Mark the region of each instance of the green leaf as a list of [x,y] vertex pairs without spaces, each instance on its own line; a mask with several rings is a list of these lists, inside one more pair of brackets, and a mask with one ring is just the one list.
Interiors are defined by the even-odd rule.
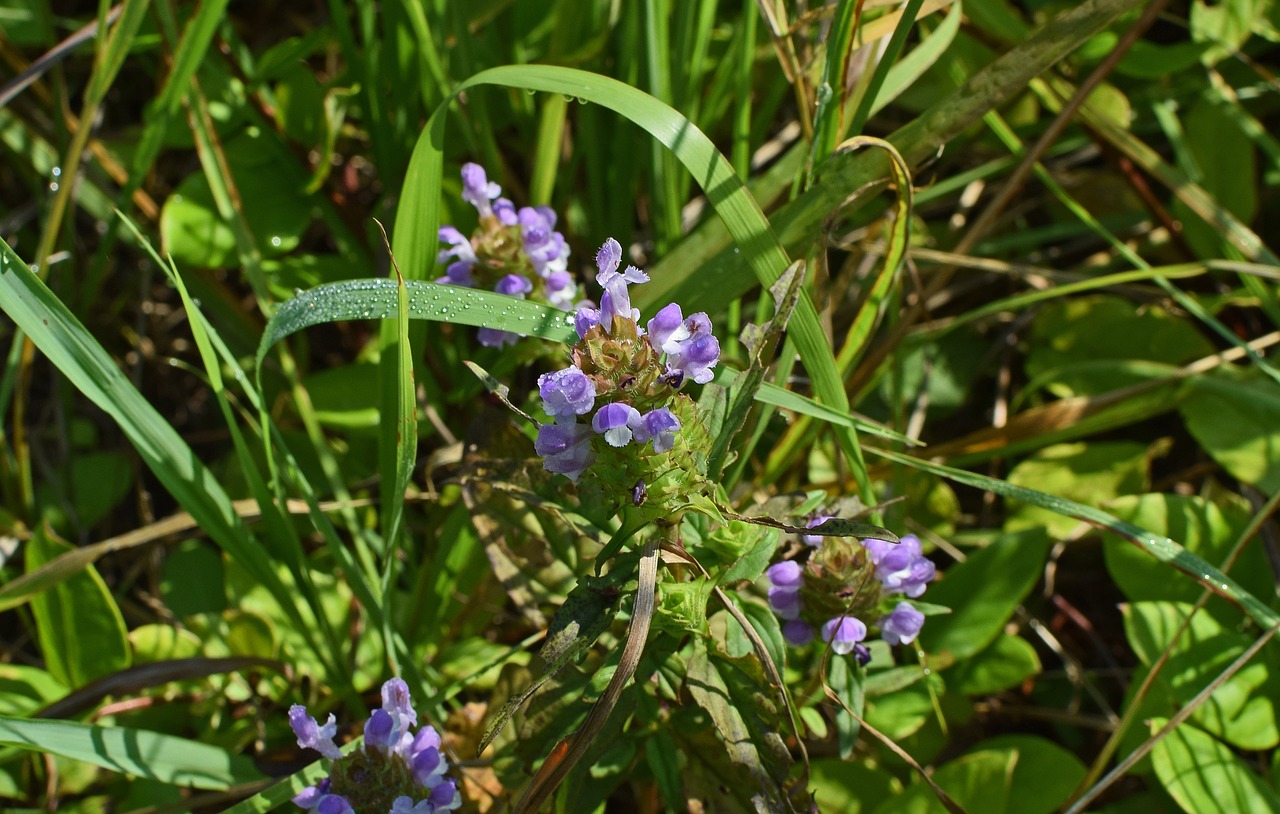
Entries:
[[1137,310],[1130,301],[1111,295],[1093,295],[1052,301],[1042,306],[1033,324],[1025,365],[1027,374],[1059,396],[1095,395],[1140,382],[1146,378],[1108,362],[1123,360],[1142,360],[1162,363],[1172,366],[1184,364],[1214,352],[1214,347],[1196,328],[1192,321],[1176,318],[1156,305]]
[[[1146,491],[1148,478],[1147,450],[1143,445],[1132,442],[1091,441],[1048,446],[1016,465],[1009,473],[1008,482],[1018,486],[1030,487],[1088,505],[1101,506],[1121,494]],[[1045,528],[1052,537],[1060,539],[1068,535],[1079,523],[1074,519],[1042,507],[1010,501],[1010,511],[1005,527],[1010,531],[1039,528]]]
[[161,582],[161,594],[168,609],[176,616],[180,618],[202,613],[221,613],[227,606],[224,570],[220,552],[206,542],[198,540],[187,540],[169,551],[164,561]]
[[982,695],[1013,687],[1041,672],[1042,666],[1034,647],[1023,638],[1003,633],[987,647],[970,658],[962,660],[946,673],[949,689],[968,695]]
[[[254,231],[260,251],[269,256],[285,254],[295,249],[312,218],[313,203],[304,191],[305,181],[295,163],[282,161],[264,133],[250,131],[230,140],[225,146],[228,164],[243,206],[244,220]],[[161,246],[181,266],[195,268],[228,268],[239,261],[235,232],[219,212],[213,192],[205,175],[198,171],[187,177],[163,205],[160,221]]]
[[[1205,612],[1196,613],[1182,636],[1174,644],[1173,637],[1192,608],[1190,604],[1167,602],[1135,602],[1126,608],[1124,617],[1126,634],[1131,647],[1144,664],[1150,665],[1166,650],[1172,648],[1168,661],[1156,680],[1168,699],[1165,709],[1168,714],[1189,702],[1248,648],[1252,641],[1250,636],[1224,627]],[[1267,648],[1220,686],[1191,716],[1200,726],[1242,748],[1263,749],[1275,747],[1280,740],[1280,658],[1274,646]]]
[[0,715],[25,716],[66,695],[68,688],[45,670],[30,666],[14,664],[0,664]]
[[1050,542],[1043,529],[1032,529],[1021,533],[1004,535],[988,546],[969,555],[965,561],[948,569],[942,579],[929,587],[927,598],[933,603],[952,607],[952,614],[929,618],[919,635],[919,645],[925,652],[939,654],[950,652],[957,660],[973,656],[995,640],[1014,611],[1027,595],[1040,576]]
[[41,720],[23,720],[0,715],[0,743],[28,750],[58,755],[136,777],[152,779],[172,784],[212,790],[222,790],[262,778],[248,757],[229,753],[215,746],[148,731],[117,727],[93,726],[68,722]]
[[[133,477],[132,468],[127,458],[118,453],[102,451],[80,451],[71,461],[69,467],[58,474],[61,488],[69,499],[76,526],[81,529],[90,529],[105,517],[129,494]],[[50,522],[62,523],[60,508],[50,504],[53,500],[52,488],[46,487],[39,490],[41,502],[48,506]]]
[[[1252,771],[1226,746],[1205,732],[1184,723],[1156,743],[1152,751],[1152,762],[1164,788],[1188,814],[1203,814],[1207,812],[1251,812],[1280,811],[1280,796]],[[1167,723],[1165,718],[1155,718],[1148,723],[1153,735]]]
[[1188,429],[1205,450],[1234,477],[1270,493],[1280,490],[1280,384],[1261,377],[1246,377],[1222,372],[1198,377],[1189,382],[1181,411]]
[[902,784],[897,778],[883,770],[870,767],[858,761],[843,761],[833,757],[810,761],[810,784],[820,811],[856,814],[873,810],[876,805],[896,797],[902,793]]
[[[1035,736],[1013,735],[994,738],[979,743],[965,755],[949,762],[936,770],[934,780],[966,811],[988,814],[1048,814],[1058,809],[1084,777],[1085,767],[1072,753],[1049,741]],[[877,809],[880,814],[920,814],[946,811],[927,785],[916,782],[901,796]]]
[[[1117,498],[1108,505],[1121,519],[1181,541],[1186,549],[1209,562],[1223,563],[1250,520],[1248,512],[1232,504],[1216,505],[1201,497],[1164,494],[1145,494]],[[1108,571],[1117,586],[1131,601],[1156,600],[1195,602],[1203,591],[1203,586],[1187,581],[1169,579],[1167,567],[1145,554],[1130,542],[1108,533],[1104,538],[1104,555]],[[1273,582],[1264,553],[1258,545],[1250,545],[1242,551],[1233,570],[1244,587],[1257,595],[1270,590]],[[1234,622],[1239,619],[1239,610],[1229,607],[1229,616],[1223,616],[1217,604],[1211,603],[1208,611],[1221,620]]]
[[[68,687],[79,688],[96,678],[127,668],[131,659],[123,617],[111,593],[93,566],[88,566],[77,574],[33,597],[31,603],[41,647],[49,672]],[[62,553],[72,550],[71,546],[56,540],[44,529],[37,529],[26,548],[26,567],[29,574]]]

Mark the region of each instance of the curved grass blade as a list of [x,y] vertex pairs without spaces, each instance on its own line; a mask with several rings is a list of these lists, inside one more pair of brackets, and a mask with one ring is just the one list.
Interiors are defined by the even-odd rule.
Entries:
[[1158,535],[1101,510],[1063,498],[1014,485],[1007,482],[885,450],[867,447],[868,451],[883,458],[943,477],[950,480],[1034,505],[1086,522],[1129,540],[1159,560],[1167,563],[1191,577],[1214,593],[1240,606],[1247,615],[1265,629],[1280,624],[1280,615],[1214,566],[1188,551],[1172,539]]
[[[433,320],[480,327],[486,326],[569,344],[577,339],[572,323],[572,314],[532,302],[486,291],[406,279],[404,286],[410,320]],[[396,317],[399,285],[395,279],[375,278],[326,284],[307,290],[282,304],[271,317],[264,330],[255,359],[259,370],[267,353],[276,342],[304,328],[333,321],[365,319],[388,319]]]
[[260,775],[248,757],[232,754],[212,745],[148,731],[117,727],[104,727],[62,721],[26,720],[0,715],[0,744],[63,756],[135,777],[146,778],[169,784],[222,791],[234,785],[261,779]]

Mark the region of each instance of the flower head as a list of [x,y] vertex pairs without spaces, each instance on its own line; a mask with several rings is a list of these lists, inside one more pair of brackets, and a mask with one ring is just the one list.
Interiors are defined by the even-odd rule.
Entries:
[[831,644],[833,650],[840,655],[846,655],[853,652],[855,645],[865,639],[867,632],[867,627],[862,621],[854,617],[845,615],[828,621],[822,626],[822,640]]
[[289,718],[300,746],[315,749],[333,761],[329,775],[292,798],[296,805],[315,814],[350,814],[373,811],[395,814],[428,814],[457,808],[461,802],[455,782],[446,776],[448,765],[442,753],[439,733],[429,725],[415,731],[418,716],[412,705],[407,684],[395,677],[382,686],[382,708],[373,711],[364,727],[365,741],[363,747],[343,755],[331,741],[337,727],[331,714],[323,728],[298,704],[290,709]]
[[574,423],[541,424],[535,443],[535,452],[544,458],[543,467],[550,472],[564,474],[575,482],[591,462],[593,455],[591,448],[592,429],[586,425]]
[[904,601],[898,604],[889,615],[880,620],[879,624],[883,638],[891,645],[900,644],[908,644],[914,640],[922,628],[925,618],[923,614],[909,603]]
[[474,206],[482,217],[490,216],[494,213],[490,202],[501,194],[501,187],[495,182],[489,182],[484,168],[474,163],[468,163],[463,165],[461,173],[463,182],[462,196],[464,200]]
[[935,565],[923,555],[920,540],[914,535],[904,535],[897,544],[877,539],[864,540],[863,544],[876,568],[876,574],[885,589],[891,592],[899,592],[916,599],[923,593],[927,584],[935,575]]
[[561,370],[539,376],[538,381],[539,393],[543,400],[543,407],[548,414],[558,419],[582,415],[591,411],[597,394],[594,381],[575,365]]

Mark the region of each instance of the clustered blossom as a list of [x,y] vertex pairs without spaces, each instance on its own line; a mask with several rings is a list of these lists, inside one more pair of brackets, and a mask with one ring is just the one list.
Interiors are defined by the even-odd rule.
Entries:
[[[864,643],[869,631],[865,619],[874,619],[883,639],[891,645],[909,644],[921,631],[925,615],[902,597],[919,598],[935,575],[935,565],[924,556],[919,538],[906,534],[897,544],[872,538],[857,543],[820,535],[802,535],[803,542],[818,549],[805,566],[791,559],[771,565],[766,571],[768,604],[783,622],[782,633],[789,643],[800,647],[813,640],[818,626],[822,642],[829,642],[833,651],[844,656],[851,653],[864,666],[870,659],[870,652]],[[805,525],[813,529],[831,518],[822,514]]]
[[631,265],[620,271],[623,247],[610,237],[597,253],[597,281],[603,290],[599,308],[587,303],[578,309],[573,320],[579,340],[573,351],[574,365],[539,377],[538,386],[544,410],[554,421],[541,425],[534,445],[548,471],[564,474],[576,482],[595,457],[592,440],[599,435],[604,449],[651,444],[654,453],[666,453],[674,447],[681,424],[671,405],[686,378],[700,384],[710,381],[719,358],[719,346],[707,314],[699,312],[684,319],[679,306],[673,303],[660,310],[642,330],[640,311],[631,305],[629,286],[649,281],[648,274]]
[[430,724],[415,731],[417,715],[411,704],[408,687],[403,680],[394,677],[382,686],[383,707],[374,711],[364,726],[364,747],[344,756],[333,740],[337,730],[334,717],[331,713],[322,726],[300,704],[289,709],[289,720],[300,747],[313,749],[333,761],[329,776],[295,796],[292,802],[314,814],[381,814],[431,814],[453,810],[462,805],[456,782],[446,776],[447,762],[442,752],[440,734]]
[[[561,308],[568,307],[577,300],[578,288],[568,269],[569,248],[562,234],[555,230],[557,215],[547,206],[516,208],[510,200],[502,197],[500,185],[488,180],[485,170],[479,164],[467,163],[462,168],[463,200],[475,207],[479,215],[479,225],[470,237],[451,226],[441,226],[438,237],[443,245],[436,260],[446,266],[446,272],[436,282],[461,286],[483,288],[521,299],[528,297]],[[481,345],[499,347],[515,342],[519,337],[516,333],[482,327],[477,334]]]

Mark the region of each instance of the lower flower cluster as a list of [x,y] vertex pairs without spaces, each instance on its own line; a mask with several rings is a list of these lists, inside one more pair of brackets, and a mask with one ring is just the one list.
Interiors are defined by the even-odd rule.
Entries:
[[[818,549],[805,564],[789,559],[767,568],[769,605],[783,622],[782,632],[789,643],[801,647],[814,639],[816,627],[837,654],[852,654],[864,665],[870,661],[870,651],[863,643],[869,632],[867,620],[871,620],[886,642],[892,645],[911,643],[920,632],[925,617],[908,599],[919,598],[935,574],[935,565],[924,556],[919,539],[913,535],[903,536],[898,544],[872,538],[859,542],[818,535],[804,535],[801,540]],[[831,518],[822,516],[808,523],[810,529]]]
[[337,728],[332,713],[322,726],[300,704],[289,709],[289,720],[300,747],[314,749],[333,761],[329,776],[293,798],[293,802],[305,810],[319,814],[433,814],[458,808],[462,802],[455,781],[446,776],[447,762],[441,751],[441,737],[434,727],[427,725],[415,731],[417,715],[411,704],[407,683],[395,677],[382,686],[383,707],[373,711],[364,728],[364,745],[344,756],[333,741]]

